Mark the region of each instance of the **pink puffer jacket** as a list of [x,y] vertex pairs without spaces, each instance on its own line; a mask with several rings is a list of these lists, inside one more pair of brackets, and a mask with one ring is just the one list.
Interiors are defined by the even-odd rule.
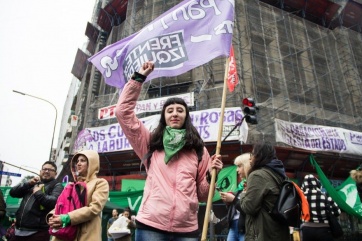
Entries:
[[[209,185],[206,179],[206,174],[211,162],[210,155],[205,147],[202,159],[199,161],[195,151],[191,151],[183,150],[179,152],[177,158],[174,158],[166,165],[164,161],[164,151],[156,151],[152,154],[151,161],[147,175],[143,198],[136,220],[142,223],[164,231],[181,233],[194,231],[198,229],[198,224],[197,215],[199,203],[206,201],[209,189]],[[141,88],[142,84],[131,79],[125,86],[119,99],[116,109],[116,114],[118,121],[121,126],[123,131],[139,158],[143,160],[148,151],[150,136],[150,132],[136,116],[134,110]]]

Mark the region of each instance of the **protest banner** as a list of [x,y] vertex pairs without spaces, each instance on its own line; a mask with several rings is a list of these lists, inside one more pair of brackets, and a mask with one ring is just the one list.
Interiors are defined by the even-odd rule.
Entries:
[[176,76],[208,62],[217,57],[222,56],[229,56],[231,44],[234,22],[234,1],[196,0],[185,0],[180,3],[158,17],[139,31],[107,47],[88,59],[100,72],[108,85],[123,88],[124,84],[129,80],[134,72],[139,70],[143,63],[147,61],[152,61],[155,65],[154,71],[148,76],[147,81],[158,77],[167,76]]

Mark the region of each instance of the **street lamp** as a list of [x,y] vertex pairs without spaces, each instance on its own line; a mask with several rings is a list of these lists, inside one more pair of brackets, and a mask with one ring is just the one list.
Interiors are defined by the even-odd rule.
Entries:
[[50,104],[54,107],[55,111],[55,120],[54,125],[52,138],[50,151],[49,160],[50,162],[51,160],[52,151],[53,145],[54,137],[56,125],[57,119],[57,109],[54,104],[49,101],[39,97],[24,93],[19,91],[13,90],[13,92],[23,95],[29,96],[34,98],[42,100]]

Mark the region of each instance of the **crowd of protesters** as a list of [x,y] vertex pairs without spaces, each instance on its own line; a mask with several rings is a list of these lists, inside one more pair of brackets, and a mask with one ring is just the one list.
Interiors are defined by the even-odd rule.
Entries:
[[[125,210],[121,216],[126,217],[131,229],[135,229],[134,240],[139,241],[169,241],[199,241],[198,213],[199,203],[207,201],[213,169],[218,173],[223,167],[221,155],[210,155],[198,132],[192,124],[188,106],[183,99],[174,97],[168,99],[163,106],[158,125],[154,131],[150,132],[136,115],[134,110],[144,82],[149,74],[154,70],[154,64],[146,61],[126,84],[120,95],[116,108],[116,117],[125,135],[145,167],[147,175],[142,202],[135,219],[129,217],[131,210]],[[84,150],[75,154],[70,162],[74,181],[86,183],[86,190],[79,190],[86,194],[86,202],[84,206],[65,214],[56,215],[54,209],[58,196],[62,193],[63,186],[55,180],[57,168],[53,162],[45,162],[42,166],[39,176],[13,187],[9,192],[12,197],[23,198],[20,207],[16,213],[15,234],[13,241],[50,240],[49,228],[56,230],[70,226],[77,226],[76,241],[102,241],[101,213],[109,197],[109,185],[105,179],[97,177],[100,167],[99,154],[92,150]],[[278,197],[280,190],[275,180],[280,184],[287,177],[282,161],[277,158],[275,149],[270,142],[261,141],[255,144],[251,153],[245,153],[235,159],[240,182],[235,193],[220,192],[220,197],[228,208],[228,234],[227,241],[277,240],[282,241],[290,241],[290,228],[272,218],[268,210],[272,209]],[[329,209],[336,217],[340,214],[339,208],[327,194],[321,193],[319,180],[312,175],[307,175],[303,182],[302,189],[310,204],[311,220],[302,225],[302,240],[333,240],[328,224],[326,213]],[[108,222],[107,230],[118,220],[118,210],[113,210],[112,217]],[[122,239],[114,238],[111,233],[107,232],[108,240],[131,240],[131,232]],[[52,241],[62,241],[54,236]]]

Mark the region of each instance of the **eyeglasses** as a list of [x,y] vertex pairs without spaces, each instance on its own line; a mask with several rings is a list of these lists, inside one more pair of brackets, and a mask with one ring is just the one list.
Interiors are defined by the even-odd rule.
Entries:
[[42,168],[42,171],[47,172],[54,172],[57,170],[53,169],[47,168]]

